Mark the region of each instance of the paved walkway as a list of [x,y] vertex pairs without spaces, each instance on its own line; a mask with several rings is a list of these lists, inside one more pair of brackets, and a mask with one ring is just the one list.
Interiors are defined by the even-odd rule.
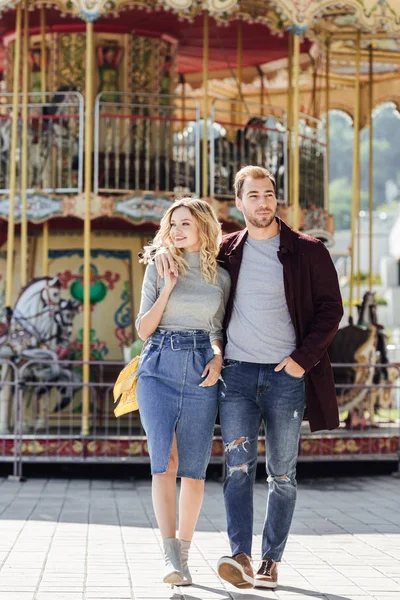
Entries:
[[[206,497],[191,557],[191,567],[196,585],[172,590],[159,581],[162,567],[159,535],[152,512],[150,482],[120,482],[77,480],[30,480],[21,485],[0,479],[0,600],[37,600],[154,599],[221,600],[226,599],[255,600],[260,597],[282,600],[326,599],[331,600],[400,600],[400,478],[380,477],[303,481],[299,486],[299,498],[291,535],[280,571],[280,586],[277,591],[253,590],[240,592],[219,580],[215,570],[217,558],[228,552],[221,484],[207,483]],[[266,483],[257,483],[255,490],[255,521],[254,558],[259,559],[260,536],[266,497]]]

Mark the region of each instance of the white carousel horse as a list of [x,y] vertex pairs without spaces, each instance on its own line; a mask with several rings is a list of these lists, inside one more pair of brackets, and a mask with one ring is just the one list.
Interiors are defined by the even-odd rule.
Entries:
[[[62,398],[55,409],[60,410],[72,400],[73,388],[62,386],[62,382],[78,381],[78,376],[69,369],[60,364],[60,359],[64,358],[69,342],[72,330],[72,325],[79,303],[61,299],[60,292],[61,285],[58,278],[45,277],[33,280],[20,291],[14,310],[8,310],[8,324],[2,324],[0,332],[0,358],[12,360],[18,368],[28,361],[35,361],[23,370],[24,380],[37,383],[44,382],[43,387],[37,387],[38,401],[40,407],[40,397],[51,387],[56,386],[60,391]],[[0,433],[8,433],[12,411],[10,405],[10,385],[0,390]],[[43,424],[43,415],[39,409],[34,429],[39,429]],[[2,370],[2,381],[7,381],[10,369],[3,363]],[[39,361],[52,361],[50,365]]]

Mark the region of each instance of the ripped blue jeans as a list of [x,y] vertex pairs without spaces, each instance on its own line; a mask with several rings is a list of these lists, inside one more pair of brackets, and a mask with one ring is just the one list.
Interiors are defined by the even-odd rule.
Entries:
[[257,364],[226,360],[222,373],[224,383],[220,382],[219,395],[219,405],[221,429],[225,450],[227,473],[224,485],[224,494],[228,532],[232,555],[243,553],[251,557],[253,528],[253,486],[256,473],[258,450],[258,438],[260,425],[263,420],[266,432],[266,466],[269,484],[267,505],[262,537],[262,557],[280,561],[288,538],[296,500],[296,467],[301,424],[305,406],[305,379],[291,376],[286,371],[274,372],[275,364]]

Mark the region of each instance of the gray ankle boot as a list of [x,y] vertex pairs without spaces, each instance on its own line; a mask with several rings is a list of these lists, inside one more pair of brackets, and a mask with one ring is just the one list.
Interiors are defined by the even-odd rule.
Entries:
[[181,585],[192,585],[192,578],[189,570],[188,563],[188,558],[191,542],[189,541],[180,540],[181,550],[181,560],[183,575],[184,579]]
[[168,538],[163,541],[165,564],[163,582],[171,584],[171,588],[174,585],[180,585],[183,581],[183,575],[180,551],[181,553],[180,543],[178,539],[174,538]]

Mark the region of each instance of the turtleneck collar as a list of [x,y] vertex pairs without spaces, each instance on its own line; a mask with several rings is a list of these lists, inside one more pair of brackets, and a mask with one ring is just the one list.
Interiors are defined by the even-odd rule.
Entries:
[[195,252],[190,252],[184,251],[184,258],[190,267],[199,267],[200,265],[200,253],[199,251]]

